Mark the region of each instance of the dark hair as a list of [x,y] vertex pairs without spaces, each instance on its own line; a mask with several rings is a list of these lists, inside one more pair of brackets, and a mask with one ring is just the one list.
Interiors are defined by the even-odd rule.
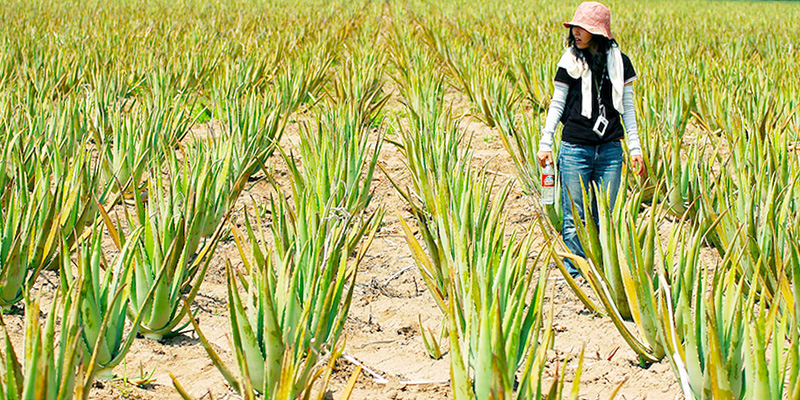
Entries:
[[[606,67],[607,57],[604,56],[600,57],[596,56],[589,48],[582,50],[577,47],[575,38],[572,32],[572,28],[568,28],[567,44],[578,57],[578,58],[587,62],[590,66],[592,70],[592,74],[598,82],[606,73]],[[601,35],[592,35],[591,42],[596,44],[596,55],[606,55],[612,46],[617,46],[616,39],[610,39]]]

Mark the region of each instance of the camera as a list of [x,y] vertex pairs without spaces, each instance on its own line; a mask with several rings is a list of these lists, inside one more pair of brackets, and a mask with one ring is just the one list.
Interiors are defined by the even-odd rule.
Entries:
[[594,125],[593,130],[598,136],[603,137],[607,128],[609,123],[607,119],[604,116],[600,115],[597,118],[596,122]]

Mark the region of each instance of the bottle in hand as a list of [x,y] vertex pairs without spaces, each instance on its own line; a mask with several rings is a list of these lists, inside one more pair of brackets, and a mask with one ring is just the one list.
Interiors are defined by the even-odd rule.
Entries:
[[553,205],[555,201],[555,172],[552,164],[548,162],[542,172],[541,196],[541,200],[542,204],[547,205]]

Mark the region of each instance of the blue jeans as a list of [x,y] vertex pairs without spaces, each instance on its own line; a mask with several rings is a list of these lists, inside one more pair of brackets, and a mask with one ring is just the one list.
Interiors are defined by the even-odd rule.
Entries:
[[[592,184],[602,185],[609,196],[609,204],[613,207],[619,189],[623,158],[623,152],[620,140],[598,145],[582,145],[562,142],[557,161],[561,183],[561,198],[563,214],[562,229],[562,237],[569,250],[574,254],[585,258],[585,254],[576,232],[572,204],[574,202],[580,221],[585,221],[582,183],[593,200],[592,209],[592,217],[597,223],[597,203],[591,190]],[[580,273],[571,261],[565,259],[565,264],[571,275],[575,277]]]

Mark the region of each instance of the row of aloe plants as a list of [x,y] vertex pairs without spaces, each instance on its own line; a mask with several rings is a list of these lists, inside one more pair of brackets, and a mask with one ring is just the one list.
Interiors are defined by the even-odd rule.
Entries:
[[[601,205],[599,215],[578,227],[588,259],[577,259],[553,238],[552,255],[568,282],[588,308],[609,316],[644,364],[669,357],[687,398],[778,398],[796,396],[796,362],[790,347],[783,351],[797,331],[791,286],[796,278],[788,266],[794,241],[787,227],[796,226],[796,164],[797,115],[789,95],[797,88],[791,84],[766,86],[772,71],[761,73],[769,64],[764,60],[729,59],[710,67],[701,56],[696,74],[657,59],[652,62],[654,75],[638,85],[638,108],[646,151],[648,180],[627,179],[624,186],[632,191],[615,204],[603,204],[604,195],[595,188],[587,188]],[[471,101],[475,114],[490,126],[496,125],[527,193],[537,194],[540,171],[535,157],[541,114],[546,109],[553,72],[544,68],[532,79],[530,66],[519,66],[520,47],[514,41],[532,42],[515,29],[497,29],[515,22],[511,14],[492,15],[495,5],[476,6],[468,15],[458,15],[460,8],[444,8],[434,18],[428,15],[414,19],[420,33],[414,40],[428,49],[422,53],[436,60],[442,74]],[[572,258],[588,280],[592,297],[567,275],[560,258]],[[713,245],[721,259],[715,267],[703,265],[698,250],[707,243]],[[549,237],[560,225],[558,206],[541,208],[550,222],[543,232]],[[657,229],[667,221],[679,222],[667,237]],[[755,66],[751,75],[736,74],[747,64]],[[503,36],[498,40],[487,40],[486,31]],[[719,344],[733,342],[739,345],[730,351]],[[724,52],[739,52],[742,46],[734,44]],[[549,43],[534,51],[541,58]],[[645,61],[663,52],[644,53]],[[554,47],[550,59],[561,51]]]
[[[455,399],[561,398],[566,382],[556,379],[548,390],[542,377],[554,336],[552,328],[553,311],[546,312],[544,297],[548,274],[545,262],[549,257],[547,249],[533,250],[535,236],[532,231],[507,235],[505,206],[511,188],[507,183],[494,195],[495,183],[484,171],[474,169],[466,131],[446,103],[442,68],[447,68],[439,57],[428,54],[414,43],[421,35],[396,22],[392,26],[389,51],[396,72],[393,78],[399,89],[408,119],[395,121],[397,139],[393,142],[404,156],[411,183],[403,183],[386,171],[394,186],[409,205],[416,228],[398,213],[408,245],[431,295],[443,314],[443,329],[450,354],[450,384]],[[434,337],[428,338],[423,334],[432,356],[441,357],[442,347]],[[570,398],[577,398],[579,378],[568,391]],[[531,263],[530,253],[538,254]],[[577,372],[579,377],[582,364],[582,357]]]
[[[356,286],[357,269],[383,221],[383,210],[373,207],[371,188],[382,140],[371,142],[372,126],[381,124],[379,113],[385,102],[381,84],[384,61],[371,55],[355,54],[341,66],[340,74],[333,84],[336,92],[315,116],[316,125],[303,124],[297,155],[281,151],[281,158],[288,165],[291,194],[283,193],[277,182],[270,180],[275,193],[269,204],[272,221],[268,233],[264,230],[259,207],[255,207],[255,220],[245,217],[244,232],[233,225],[232,231],[243,262],[243,270],[227,264],[229,317],[238,373],[226,365],[202,333],[198,324],[194,326],[211,358],[229,383],[247,399],[257,394],[276,399],[324,398],[333,368],[343,348],[340,339]],[[185,390],[179,389],[185,398],[190,398]]]
[[[4,103],[2,169],[2,278],[3,307],[9,307],[26,298],[25,358],[19,363],[7,332],[4,336],[3,398],[88,398],[93,379],[113,377],[112,368],[122,361],[138,333],[160,340],[175,334],[194,321],[188,306],[199,290],[225,226],[224,220],[252,175],[262,169],[274,151],[290,115],[321,95],[321,90],[340,46],[354,26],[348,22],[337,34],[317,39],[309,46],[291,49],[298,56],[285,61],[277,51],[268,69],[227,72],[218,79],[196,75],[197,83],[178,82],[169,71],[158,71],[128,84],[149,88],[150,93],[139,94],[136,88],[120,89],[119,82],[99,74],[84,77],[92,82],[86,95],[62,87],[58,95],[38,87],[59,75],[35,77],[36,93],[25,98],[11,96],[12,101],[27,102],[28,107],[18,108]],[[354,223],[330,224],[325,213],[320,226],[311,228],[302,244],[291,244],[282,261],[285,268],[309,266],[339,283],[338,297],[346,283],[345,300],[330,298],[332,310],[352,296],[354,269],[347,259],[359,238],[379,225],[380,213],[352,234]],[[36,278],[44,268],[60,269],[62,294],[55,297],[43,329],[39,327]],[[196,137],[189,129],[208,116],[217,116],[223,120],[206,137]],[[298,329],[296,352],[300,358],[315,355],[304,346],[315,341],[318,333]],[[338,315],[331,340],[320,340],[316,355],[333,350],[347,311]],[[211,82],[213,101],[204,100],[177,88]],[[339,272],[316,263],[329,261],[329,245],[338,247]],[[345,239],[322,243],[311,238],[324,231],[338,232]],[[102,238],[111,238],[117,254],[110,262],[102,246]],[[316,307],[297,314],[295,318],[312,318],[318,314]],[[299,376],[295,386],[304,388],[308,376]],[[287,210],[285,230],[296,218]],[[304,287],[307,281],[295,281],[293,288]],[[316,367],[312,357],[304,365]],[[295,387],[284,396],[294,398]],[[321,282],[318,287],[328,289],[331,285]],[[120,99],[118,89],[128,93]],[[306,254],[302,261],[293,254]],[[370,198],[362,193],[362,204]],[[66,68],[84,68],[74,64]]]

